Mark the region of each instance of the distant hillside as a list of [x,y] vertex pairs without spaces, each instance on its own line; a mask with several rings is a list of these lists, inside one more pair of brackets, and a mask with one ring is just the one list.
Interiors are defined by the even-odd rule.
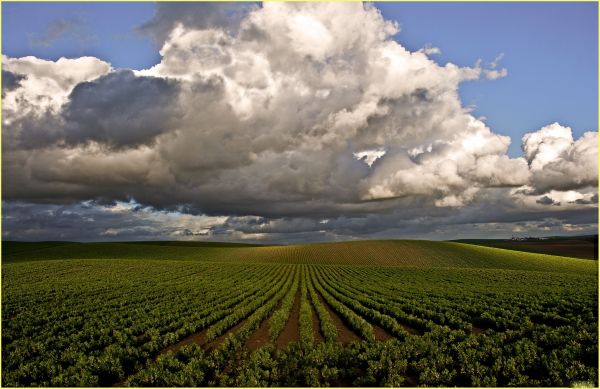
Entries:
[[257,245],[216,242],[145,241],[137,242],[112,242],[108,243],[100,242],[85,243],[73,242],[26,242],[4,241],[2,245],[2,260],[11,262],[16,261],[70,259],[162,259],[185,260],[208,260],[214,257],[218,257],[229,249],[261,247]]
[[154,259],[187,260],[262,263],[304,263],[317,264],[366,265],[433,268],[438,267],[486,268],[550,271],[595,271],[597,263],[586,260],[540,254],[521,252],[454,242],[423,241],[411,240],[389,240],[385,241],[358,241],[281,246],[250,246],[214,243],[210,244],[168,244],[162,242],[84,243],[49,242],[39,243],[4,242],[2,248],[3,262],[39,260],[79,259],[131,259],[150,260]]
[[144,245],[165,246],[193,247],[260,247],[265,245],[258,244],[242,243],[220,242],[211,242],[189,241],[134,241],[130,242],[118,242],[116,243],[134,244],[138,245],[140,244]]
[[501,239],[469,239],[455,240],[454,242],[464,243],[521,251],[579,258],[592,259],[598,259],[598,235],[587,235],[585,236],[564,236],[548,237],[542,240],[538,239],[515,240]]

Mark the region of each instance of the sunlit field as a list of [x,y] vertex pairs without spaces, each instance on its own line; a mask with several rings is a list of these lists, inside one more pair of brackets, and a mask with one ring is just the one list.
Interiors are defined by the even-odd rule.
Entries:
[[211,245],[163,242],[103,244],[5,243],[2,270],[3,314],[2,386],[323,386],[383,385],[404,386],[562,386],[597,382],[597,261],[511,251],[449,242],[407,241],[364,241],[290,246]]

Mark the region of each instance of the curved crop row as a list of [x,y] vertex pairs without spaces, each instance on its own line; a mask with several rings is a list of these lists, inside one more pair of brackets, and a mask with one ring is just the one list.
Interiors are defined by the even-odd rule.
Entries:
[[[269,298],[248,317],[237,333],[228,335],[220,346],[210,354],[212,359],[210,367],[206,366],[200,370],[218,371],[223,369],[232,356],[240,350],[244,345],[245,340],[249,337],[252,332],[257,329],[261,322],[273,312],[279,302],[289,290],[290,286],[295,279],[291,270],[285,279],[283,284],[279,283],[270,290],[275,290],[275,293],[269,294]],[[197,358],[189,358],[185,364],[175,358],[172,353],[160,357],[153,363],[145,369],[139,372],[127,380],[127,385],[142,386],[157,385],[164,374],[161,370],[166,361],[175,365],[178,371],[193,372],[198,369],[198,364],[202,364],[202,361]],[[178,355],[182,354],[200,352],[200,358],[205,358],[203,351],[194,346],[186,346],[177,353]],[[187,375],[186,381],[193,380],[196,375]],[[200,374],[198,379],[205,379],[204,374]],[[214,383],[208,382],[209,386],[215,386]],[[160,376],[155,375],[160,371]],[[194,381],[193,385],[198,384]],[[192,386],[191,383],[186,386]]]
[[319,277],[315,274],[315,270],[311,266],[311,274],[317,290],[331,307],[343,317],[351,328],[355,330],[364,340],[374,341],[375,338],[372,326],[364,319],[336,299],[321,285]]
[[225,333],[229,329],[234,326],[253,312],[270,300],[285,283],[291,272],[291,268],[287,268],[287,273],[281,276],[279,280],[269,289],[264,293],[252,299],[243,302],[238,305],[231,314],[222,319],[214,325],[207,329],[206,334],[206,339],[210,341]]
[[[230,265],[220,268],[204,264],[187,262],[179,264],[169,261],[157,262],[150,267],[139,261],[86,261],[59,261],[49,264],[34,262],[15,265],[3,271],[3,277],[11,276],[10,282],[3,282],[3,307],[11,306],[11,320],[3,322],[3,343],[2,378],[4,386],[87,386],[110,385],[141,366],[165,347],[217,320],[214,316],[215,306],[225,309],[240,298],[255,295],[262,285],[255,280],[272,279],[272,266],[248,266]],[[27,287],[27,280],[46,280],[35,284],[35,288]],[[62,276],[55,278],[47,278],[50,270]],[[94,278],[81,269],[93,269]],[[28,303],[35,299],[40,303]]]
[[379,285],[375,285],[368,283],[363,283],[358,286],[348,286],[351,285],[358,285],[353,280],[368,278],[371,276],[364,273],[354,279],[348,277],[338,282],[343,283],[353,296],[361,293],[371,301],[365,304],[371,304],[371,307],[379,310],[397,318],[398,320],[422,331],[430,331],[433,325],[446,325],[456,329],[468,329],[471,324],[464,321],[464,316],[459,311],[447,307],[442,308],[426,304],[426,297],[422,297],[418,299],[403,297],[391,291],[380,283]]
[[224,350],[231,349],[239,350],[244,345],[244,341],[248,338],[251,333],[259,327],[260,323],[274,311],[280,301],[289,291],[296,279],[291,271],[286,281],[280,288],[277,288],[275,293],[270,295],[268,299],[265,299],[264,304],[254,311],[254,313],[248,317],[244,324],[237,333],[227,337],[220,349]]
[[345,294],[341,291],[344,289],[337,285],[333,286],[329,285],[327,278],[321,274],[320,270],[317,270],[324,288],[342,303],[349,307],[352,310],[363,317],[366,317],[380,325],[391,333],[396,337],[403,340],[408,334],[404,328],[393,318],[374,309],[369,308],[361,304],[362,301],[350,293]]
[[337,339],[337,331],[336,327],[331,318],[325,306],[321,302],[315,290],[313,283],[312,277],[306,274],[307,288],[310,295],[311,301],[319,319],[321,332],[326,342],[335,342]]
[[366,317],[380,325],[396,337],[403,340],[409,333],[392,317],[384,313],[381,313],[377,308],[381,308],[381,306],[372,302],[368,299],[354,293],[350,292],[342,286],[329,279],[325,276],[321,274],[323,285],[333,296],[359,314],[363,317]]
[[369,317],[396,336],[402,338],[409,334],[402,326],[401,323],[418,329],[421,331],[430,331],[433,325],[430,321],[405,313],[398,305],[383,297],[379,297],[373,293],[365,292],[368,286],[363,286],[364,289],[359,289],[346,280],[338,278],[330,275],[329,280],[331,286],[344,296],[341,300],[346,301],[356,300],[371,311],[367,313],[365,309],[358,308],[361,312]]
[[[231,287],[229,291],[222,293],[222,296],[205,296],[205,298],[212,300],[214,305],[207,306],[208,309],[192,311],[188,317],[177,320],[177,325],[171,327],[178,328],[170,338],[169,341],[163,343],[163,348],[188,335],[192,334],[209,326],[217,322],[227,316],[238,304],[243,303],[251,299],[261,292],[261,289],[247,289],[245,283]],[[254,275],[262,278],[263,272],[258,272]],[[276,272],[273,274],[274,278],[280,273]]]
[[231,293],[226,295],[227,299],[223,301],[220,299],[216,299],[216,304],[191,314],[188,319],[181,318],[158,332],[162,336],[162,340],[158,340],[155,346],[144,345],[152,350],[157,351],[175,343],[184,337],[199,331],[217,323],[225,318],[230,317],[237,306],[242,305],[253,300],[264,289],[244,290],[242,285],[232,289]]
[[300,303],[299,326],[300,338],[301,342],[305,344],[309,344],[313,342],[312,312],[308,298],[307,275],[306,266],[301,266],[301,271]]
[[271,341],[275,341],[285,326],[289,317],[290,312],[295,299],[298,288],[299,281],[298,280],[297,268],[295,268],[293,278],[294,280],[291,287],[288,292],[283,299],[281,307],[274,313],[269,321],[269,334]]

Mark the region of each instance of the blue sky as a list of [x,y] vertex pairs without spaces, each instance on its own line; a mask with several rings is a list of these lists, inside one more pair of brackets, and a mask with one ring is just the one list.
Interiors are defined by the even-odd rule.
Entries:
[[[416,50],[426,45],[440,48],[442,54],[432,57],[440,63],[452,62],[464,66],[473,65],[479,58],[484,65],[504,53],[498,66],[507,68],[509,76],[493,81],[484,80],[464,83],[460,90],[463,104],[476,107],[476,115],[485,117],[494,132],[511,136],[513,141],[509,150],[511,156],[520,155],[520,139],[523,134],[555,121],[572,127],[576,138],[586,131],[597,129],[598,75],[597,3],[376,3],[384,16],[399,23],[402,31],[395,38],[409,49]],[[159,61],[158,48],[146,37],[136,31],[136,27],[150,19],[154,12],[154,3],[3,3],[2,54],[14,57],[32,55],[47,59],[92,55],[111,62],[115,67],[146,68]],[[45,40],[52,28],[65,31],[54,39]]]
[[[137,69],[148,67],[160,61],[158,49],[148,38],[136,32],[135,27],[150,19],[154,12],[155,3],[115,3],[111,2],[101,3],[37,3],[29,2],[27,3],[2,3],[3,20],[2,31],[2,52],[6,55],[16,57],[31,55],[41,58],[56,60],[62,56],[71,58],[86,55],[94,56],[110,62],[114,67],[125,67]],[[72,29],[45,45],[39,42],[47,33],[54,23],[63,22],[71,23]]]
[[434,58],[441,63],[451,62],[462,65],[472,64],[479,59],[490,63],[498,54],[505,54],[499,64],[508,69],[508,76],[494,81],[480,81],[462,84],[461,94],[465,105],[476,105],[476,114],[484,116],[494,132],[509,135],[514,139],[508,154],[515,156],[520,153],[520,138],[523,133],[533,131],[550,122],[558,121],[573,128],[575,137],[584,132],[597,129],[598,117],[598,34],[597,3],[378,3],[379,7],[386,18],[399,21],[402,30],[396,38],[408,48],[415,50],[427,44],[441,48],[441,55]]

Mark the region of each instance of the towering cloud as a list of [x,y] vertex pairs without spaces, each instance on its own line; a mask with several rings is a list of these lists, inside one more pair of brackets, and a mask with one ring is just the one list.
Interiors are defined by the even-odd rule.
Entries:
[[536,192],[542,193],[552,189],[562,190],[577,189],[593,186],[597,186],[598,168],[598,132],[587,132],[579,139],[574,142],[571,129],[555,122],[533,133],[526,134],[523,138],[523,149],[532,173],[532,184]]
[[[463,81],[506,76],[506,69],[440,65],[428,57],[432,50],[409,51],[393,39],[400,27],[384,19],[375,7],[358,3],[267,3],[257,6],[159,4],[155,18],[140,28],[160,44],[161,63],[149,69],[134,71],[114,69],[97,58],[61,59],[55,62],[32,58],[3,58],[3,73],[12,80],[3,92],[3,175],[8,184],[3,186],[3,199],[14,201],[64,203],[92,200],[107,202],[132,199],[147,207],[198,214],[252,217],[228,222],[233,229],[257,216],[284,220],[270,225],[279,230],[358,230],[344,227],[342,220],[371,232],[395,227],[388,220],[380,226],[370,220],[384,213],[403,215],[405,221],[442,215],[504,195],[516,206],[536,210],[549,201],[535,201],[551,191],[579,190],[582,201],[568,203],[573,210],[597,206],[584,200],[597,192],[597,132],[590,132],[574,141],[570,129],[555,123],[523,137],[524,157],[511,159],[506,153],[511,139],[497,134],[462,106],[457,90]],[[286,220],[295,220],[290,228],[281,226]],[[320,223],[325,218],[335,218],[336,222]]]

